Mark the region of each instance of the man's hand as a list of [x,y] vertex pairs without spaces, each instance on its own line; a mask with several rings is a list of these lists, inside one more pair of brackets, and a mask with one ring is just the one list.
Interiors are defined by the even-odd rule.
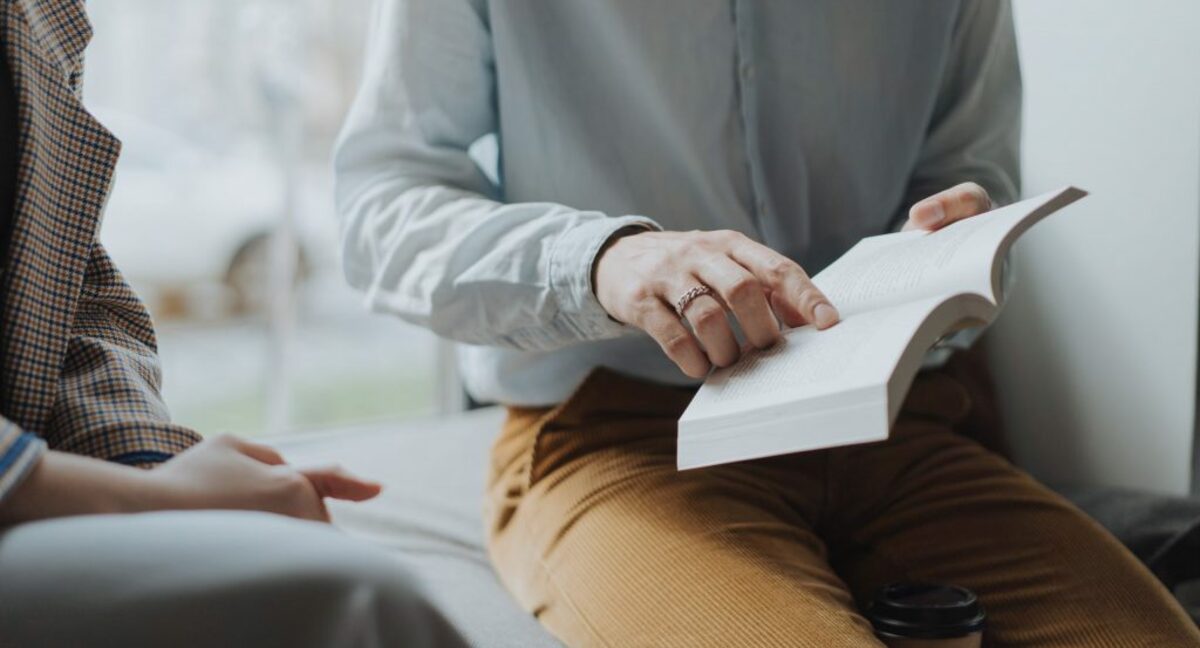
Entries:
[[308,520],[329,521],[323,499],[327,497],[355,501],[370,499],[380,493],[381,485],[352,476],[336,466],[298,470],[286,464],[281,456],[271,448],[229,436],[220,436],[204,441],[147,473],[146,477],[154,484],[149,491],[156,500],[154,508],[181,509],[239,509],[271,512]]
[[978,183],[966,182],[931,196],[914,204],[910,210],[908,219],[901,231],[921,230],[934,231],[959,220],[990,211],[993,206],[989,194]]
[[[696,232],[644,232],[618,238],[606,247],[595,264],[595,292],[600,303],[613,318],[647,331],[687,376],[703,378],[713,365],[725,367],[736,361],[741,351],[726,316],[734,316],[750,344],[763,349],[780,338],[779,320],[790,327],[811,323],[822,329],[836,324],[840,315],[797,263],[735,231]],[[712,291],[689,301],[682,313],[691,326],[690,332],[674,309],[682,296],[697,286],[708,286]]]

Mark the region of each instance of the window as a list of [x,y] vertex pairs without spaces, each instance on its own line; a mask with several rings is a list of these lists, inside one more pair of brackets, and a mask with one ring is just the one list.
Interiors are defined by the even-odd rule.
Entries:
[[356,87],[370,3],[365,0],[207,0],[203,2],[163,2],[159,0],[90,0],[87,7],[96,31],[87,53],[86,104],[125,144],[100,238],[149,307],[157,322],[166,400],[177,420],[204,433],[229,432],[252,436],[433,413],[448,353],[431,334],[393,318],[366,313],[361,297],[343,282],[338,257],[330,159],[333,141]]

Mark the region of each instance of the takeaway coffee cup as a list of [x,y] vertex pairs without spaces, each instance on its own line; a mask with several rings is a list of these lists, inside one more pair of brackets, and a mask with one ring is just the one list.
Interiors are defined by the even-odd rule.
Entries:
[[975,594],[964,588],[944,585],[899,583],[882,587],[867,605],[866,614],[873,626],[878,637],[890,648],[980,648],[985,620],[985,614]]

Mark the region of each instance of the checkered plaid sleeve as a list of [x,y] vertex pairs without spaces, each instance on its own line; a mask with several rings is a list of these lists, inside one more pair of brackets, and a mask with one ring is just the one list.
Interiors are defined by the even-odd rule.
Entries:
[[46,444],[43,440],[35,435],[24,432],[16,425],[0,417],[0,502],[6,499],[45,452]]
[[121,275],[102,246],[95,242],[88,264],[52,412],[44,435],[52,448],[133,465],[151,465],[161,462],[201,440],[193,430],[172,424],[159,392],[161,376],[156,353],[156,341],[151,321],[146,308]]

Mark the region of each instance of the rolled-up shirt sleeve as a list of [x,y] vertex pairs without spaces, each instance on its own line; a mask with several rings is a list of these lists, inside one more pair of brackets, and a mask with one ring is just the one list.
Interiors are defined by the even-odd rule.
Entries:
[[350,284],[364,292],[369,307],[430,329],[444,337],[468,343],[531,350],[553,350],[581,341],[619,337],[628,329],[609,318],[596,299],[591,283],[592,265],[598,250],[611,235],[634,224],[657,229],[653,220],[639,215],[614,215],[549,203],[504,203],[500,191],[468,154],[472,143],[496,130],[492,50],[485,9],[473,0],[380,0],[376,7],[363,81],[339,140],[335,162],[343,269]]
[[4,501],[17,487],[46,451],[46,442],[39,437],[24,431],[18,426],[0,417],[0,502]]

